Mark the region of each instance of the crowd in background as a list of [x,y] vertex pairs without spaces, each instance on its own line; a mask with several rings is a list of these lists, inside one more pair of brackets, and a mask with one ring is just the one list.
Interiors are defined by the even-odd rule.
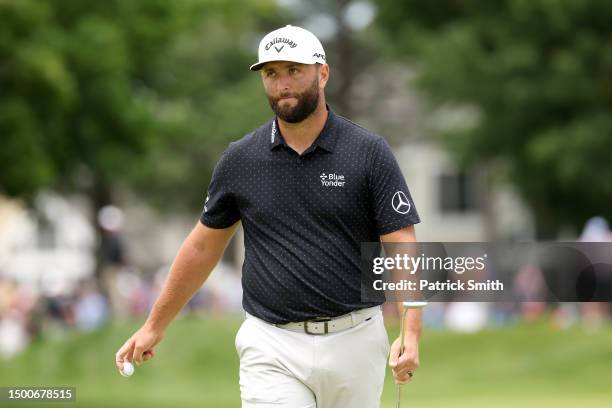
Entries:
[[[81,281],[75,291],[57,296],[48,296],[31,286],[0,278],[0,358],[9,358],[23,351],[30,343],[43,338],[63,336],[73,331],[87,332],[96,330],[111,321],[142,321],[152,306],[159,293],[167,272],[167,265],[149,276],[133,267],[123,266],[113,266],[105,271],[105,275],[101,282],[94,278]],[[241,295],[238,276],[220,277],[224,274],[236,275],[231,270],[217,271],[211,285],[206,285],[194,295],[185,308],[183,313],[212,312],[237,312]],[[236,285],[234,292],[221,293],[228,288]],[[222,270],[227,265],[220,265]]]
[[[104,264],[99,273],[99,278],[92,277],[81,281],[70,292],[49,296],[32,285],[3,278],[0,270],[0,358],[9,358],[20,353],[31,343],[44,338],[59,336],[76,331],[87,332],[95,330],[112,321],[130,320],[141,321],[151,308],[161,289],[170,265],[164,265],[151,273],[146,273],[133,266],[126,264],[119,236],[106,241],[108,246],[104,251]],[[520,321],[532,321],[548,319],[555,328],[563,329],[579,324],[589,331],[594,331],[604,326],[609,320],[611,311],[610,304],[601,302],[583,303],[509,302],[501,303],[468,302],[432,303],[424,310],[425,326],[465,332],[474,332],[485,327],[510,325]],[[241,309],[241,291],[239,274],[236,268],[222,261],[206,283],[189,302],[183,313],[196,313],[200,311],[224,313],[231,312],[239,313]],[[585,242],[612,242],[612,234],[606,221],[597,216],[588,222],[579,240]],[[538,273],[533,265],[525,265],[523,273]],[[387,303],[388,316],[393,316],[395,309],[391,303]]]

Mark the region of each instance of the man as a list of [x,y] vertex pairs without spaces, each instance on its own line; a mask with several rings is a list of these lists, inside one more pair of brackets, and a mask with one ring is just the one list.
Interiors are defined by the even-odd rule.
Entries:
[[[312,33],[299,27],[287,26],[267,34],[259,45],[259,60],[250,70],[260,71],[266,96],[276,117],[239,141],[231,143],[216,165],[201,218],[180,249],[161,293],[144,325],[116,353],[116,363],[119,370],[126,359],[140,363],[151,358],[171,321],[205,280],[221,256],[241,220],[244,229],[245,255],[242,281],[244,307],[248,315],[236,336],[236,348],[240,358],[240,385],[243,408],[370,408],[379,407],[389,346],[380,306],[385,300],[363,301],[361,297],[360,242],[415,242],[414,226],[419,219],[396,161],[384,139],[333,113],[326,104],[324,90],[329,78],[329,70],[322,45]],[[397,384],[408,383],[419,364],[418,344],[421,328],[419,311],[409,311],[405,324],[405,350],[399,359],[399,337],[390,347],[389,361]]]

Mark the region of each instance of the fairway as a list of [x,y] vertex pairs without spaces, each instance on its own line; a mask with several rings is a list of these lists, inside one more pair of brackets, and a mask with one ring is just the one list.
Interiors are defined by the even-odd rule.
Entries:
[[[576,329],[560,331],[551,329],[547,324],[540,323],[465,335],[441,331],[425,330],[421,345],[421,367],[412,384],[403,388],[403,407],[539,407],[573,407],[606,408],[612,406],[612,328],[590,335]],[[34,344],[26,353],[8,362],[0,362],[0,386],[70,385],[77,387],[77,402],[60,404],[50,403],[27,404],[21,402],[18,407],[192,407],[235,408],[240,406],[238,382],[238,359],[234,349],[234,335],[240,323],[240,317],[221,317],[204,316],[178,319],[171,327],[152,362],[136,368],[136,374],[128,379],[121,377],[114,368],[114,352],[139,324],[126,324],[109,327],[94,333],[77,335]],[[388,372],[382,408],[394,408],[395,387]],[[389,332],[396,334],[398,328],[392,327]]]

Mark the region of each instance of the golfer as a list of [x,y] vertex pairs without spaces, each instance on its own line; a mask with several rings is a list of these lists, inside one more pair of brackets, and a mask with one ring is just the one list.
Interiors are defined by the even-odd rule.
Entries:
[[287,26],[267,34],[260,43],[257,62],[250,69],[261,72],[264,91],[276,117],[229,146],[215,167],[200,220],[181,246],[164,286],[145,323],[116,353],[116,368],[121,369],[124,360],[141,363],[150,359],[172,320],[205,281],[217,263],[241,221],[244,231],[245,258],[242,270],[243,305],[247,315],[236,336],[235,344],[240,360],[240,388],[243,408],[379,408],[388,357],[396,383],[408,383],[419,365],[418,343],[421,329],[420,311],[410,310],[406,317],[403,355],[399,358],[399,337],[390,348],[381,310],[384,294],[379,301],[363,301],[361,295],[360,242],[415,242],[414,224],[420,221],[406,184],[388,144],[383,138],[334,113],[326,103],[324,90],[330,77],[330,71],[321,42],[310,32],[296,26]]

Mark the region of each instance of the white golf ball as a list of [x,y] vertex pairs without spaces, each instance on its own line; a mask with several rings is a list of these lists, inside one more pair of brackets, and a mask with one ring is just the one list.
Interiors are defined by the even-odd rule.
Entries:
[[134,371],[134,366],[131,362],[127,361],[124,361],[123,364],[122,370],[120,371],[121,375],[125,377],[129,377],[132,376],[135,370]]

